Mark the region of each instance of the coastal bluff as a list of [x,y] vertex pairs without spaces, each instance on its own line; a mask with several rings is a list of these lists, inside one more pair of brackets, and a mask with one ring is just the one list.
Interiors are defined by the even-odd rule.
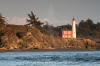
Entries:
[[99,44],[92,40],[88,39],[66,39],[66,40],[58,36],[54,37],[56,36],[46,34],[42,31],[34,27],[27,26],[23,25],[0,25],[0,48],[3,49],[60,49],[73,48],[88,49],[100,49],[100,44]]

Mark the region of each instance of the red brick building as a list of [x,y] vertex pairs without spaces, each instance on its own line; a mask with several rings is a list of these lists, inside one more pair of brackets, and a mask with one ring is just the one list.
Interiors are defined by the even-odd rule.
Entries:
[[72,38],[72,31],[62,31],[62,38],[68,39],[66,38]]

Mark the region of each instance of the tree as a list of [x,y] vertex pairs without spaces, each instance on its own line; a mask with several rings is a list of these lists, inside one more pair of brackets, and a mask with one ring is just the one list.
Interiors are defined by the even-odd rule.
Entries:
[[99,31],[100,33],[100,23],[99,21],[96,25],[96,31]]
[[41,28],[42,23],[43,24],[39,19],[40,18],[36,17],[36,15],[31,11],[30,15],[29,13],[28,16],[29,18],[27,20],[27,25],[34,26],[37,28]]
[[82,20],[81,21],[79,24],[78,28],[78,32],[79,36],[80,34],[84,36],[92,36],[93,34],[93,30],[95,29],[95,25],[91,19],[87,19],[86,21]]
[[0,24],[5,24],[6,23],[5,18],[5,16],[4,18],[0,12]]

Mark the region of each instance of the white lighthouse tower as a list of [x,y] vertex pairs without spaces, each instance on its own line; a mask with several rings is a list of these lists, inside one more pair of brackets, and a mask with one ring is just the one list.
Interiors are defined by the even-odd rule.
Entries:
[[73,16],[72,25],[72,38],[76,38],[76,27],[75,18]]

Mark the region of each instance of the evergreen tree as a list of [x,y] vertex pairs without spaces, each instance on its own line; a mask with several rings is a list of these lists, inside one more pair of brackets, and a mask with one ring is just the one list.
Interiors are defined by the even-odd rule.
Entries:
[[44,24],[38,19],[40,18],[36,17],[36,15],[31,11],[30,15],[29,13],[28,16],[29,18],[27,20],[27,25],[34,26],[35,26],[35,27],[40,29],[42,24]]
[[6,23],[5,18],[5,16],[4,18],[0,12],[0,24],[5,24]]

